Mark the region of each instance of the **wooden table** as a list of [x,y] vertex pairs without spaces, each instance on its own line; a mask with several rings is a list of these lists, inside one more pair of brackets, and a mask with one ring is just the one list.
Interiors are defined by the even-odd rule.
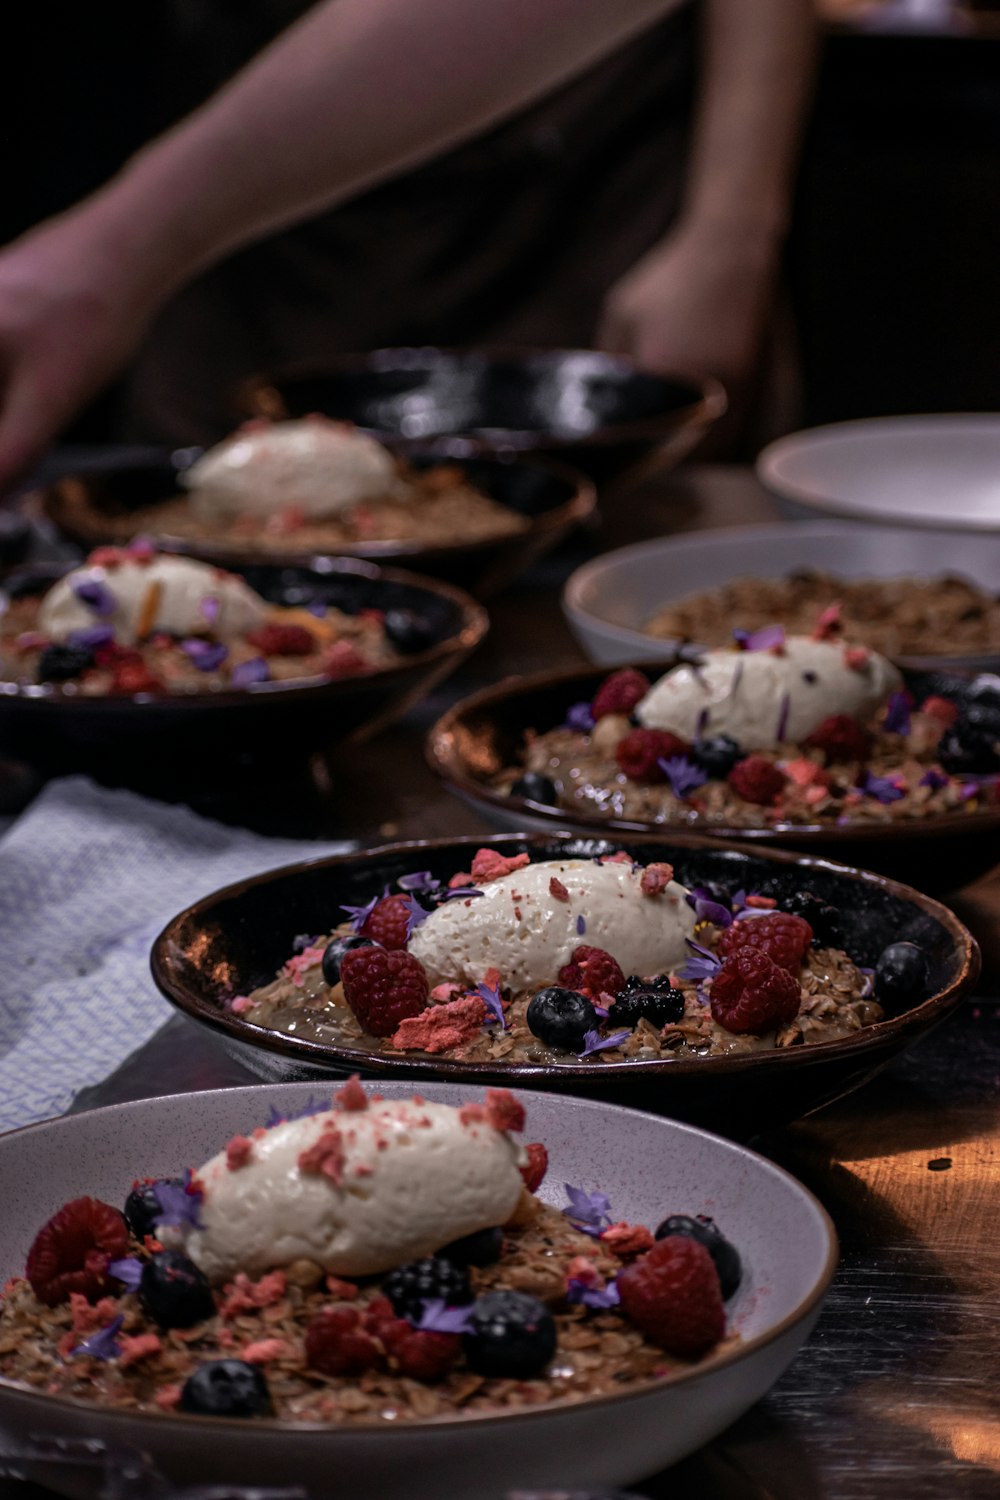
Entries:
[[[830,1211],[842,1240],[842,1262],[816,1333],[772,1393],[708,1449],[640,1487],[651,1498],[697,1494],[707,1500],[981,1500],[1000,1495],[1000,1246],[996,1204],[1000,1188],[998,1097],[1000,1093],[1000,1008],[995,1000],[978,998],[866,1088],[804,1121],[757,1139],[755,1145],[809,1185]],[[450,701],[503,675],[583,660],[558,611],[558,589],[570,568],[595,551],[664,532],[775,519],[771,504],[747,470],[697,466],[649,483],[608,507],[602,531],[578,540],[493,605],[490,641],[434,699],[360,751],[336,753],[322,763],[321,777],[332,790],[312,802],[312,833],[353,837],[366,844],[400,838],[489,833],[475,813],[441,790],[423,762],[422,741],[427,727]],[[167,1092],[244,1083],[249,1075],[210,1037],[177,1018],[103,1084],[81,1095],[77,1108]],[[986,879],[951,901],[984,944],[986,990],[995,990],[1000,951],[1000,883]]]

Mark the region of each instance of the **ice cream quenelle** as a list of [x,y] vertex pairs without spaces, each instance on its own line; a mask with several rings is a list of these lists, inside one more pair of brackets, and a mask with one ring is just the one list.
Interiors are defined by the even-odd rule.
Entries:
[[192,510],[205,522],[243,514],[264,518],[293,507],[309,520],[334,516],[362,502],[390,497],[400,488],[393,458],[385,448],[349,423],[333,421],[319,415],[279,423],[252,422],[207,452],[181,476],[191,495]]
[[515,992],[548,985],[582,942],[611,953],[626,974],[667,973],[686,957],[685,939],[693,934],[695,916],[685,899],[686,888],[671,879],[650,899],[650,873],[628,862],[568,859],[535,863],[485,883],[478,899],[450,901],[438,907],[414,931],[407,947],[425,969],[432,984],[450,982],[474,987],[494,968]]
[[462,1236],[507,1223],[518,1204],[524,1183],[518,1167],[524,1153],[503,1127],[523,1124],[523,1109],[506,1091],[493,1091],[484,1105],[448,1106],[421,1100],[369,1102],[355,1079],[341,1092],[342,1106],[235,1139],[197,1172],[194,1179],[203,1193],[198,1226],[187,1231],[185,1251],[214,1283],[243,1271],[253,1276],[306,1258],[337,1277],[376,1274],[432,1253]]
[[657,681],[634,709],[637,718],[644,728],[669,731],[689,741],[723,733],[730,736],[746,751],[772,748],[781,743],[799,743],[830,716],[843,714],[861,722],[870,718],[891,693],[902,686],[901,675],[888,659],[863,647],[802,636],[785,637],[772,649],[708,650],[696,664],[679,665]]
[[193,559],[132,549],[99,549],[84,566],[68,573],[48,591],[39,609],[38,628],[53,641],[64,641],[77,631],[102,623],[112,627],[119,644],[130,645],[158,630],[177,636],[195,636],[209,631],[217,638],[231,638],[253,631],[265,622],[272,608],[240,578]]

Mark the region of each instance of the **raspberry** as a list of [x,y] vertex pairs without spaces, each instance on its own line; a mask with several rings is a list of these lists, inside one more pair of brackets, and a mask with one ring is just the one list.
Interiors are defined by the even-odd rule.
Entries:
[[378,1345],[363,1325],[361,1312],[353,1306],[339,1305],[322,1309],[310,1321],[306,1329],[304,1342],[307,1366],[327,1375],[359,1375],[378,1364],[381,1356]]
[[872,744],[872,736],[847,714],[830,715],[809,735],[802,742],[804,746],[822,751],[828,762],[867,760]]
[[459,1335],[414,1329],[405,1324],[406,1332],[391,1338],[391,1353],[401,1375],[426,1382],[431,1382],[441,1378],[448,1373],[458,1360],[461,1350],[461,1339]]
[[425,972],[417,960],[407,952],[371,947],[352,950],[345,954],[341,964],[341,979],[346,1001],[361,1025],[371,1036],[391,1036],[403,1020],[418,1015],[427,1007],[429,988]]
[[666,779],[664,773],[658,764],[659,760],[686,755],[689,748],[685,742],[670,732],[640,728],[633,730],[621,739],[616,747],[615,756],[619,768],[632,780],[652,783]]
[[591,704],[591,712],[595,720],[610,714],[629,715],[649,690],[650,682],[642,672],[632,668],[625,668],[611,674],[600,686]]
[[727,781],[743,800],[765,806],[772,805],[784,789],[786,778],[777,765],[761,756],[749,756],[738,762],[728,776]]
[[693,1358],[705,1353],[725,1335],[725,1317],[718,1274],[709,1251],[694,1239],[673,1235],[657,1242],[653,1249],[623,1269],[615,1280],[623,1313],[648,1339],[675,1356]]
[[248,640],[265,656],[299,656],[313,654],[317,648],[315,637],[307,628],[301,625],[291,624],[269,623],[248,634]]
[[392,950],[405,949],[407,942],[407,928],[410,911],[410,898],[404,895],[394,895],[384,899],[377,904],[360,930],[361,936]]
[[42,1227],[29,1250],[25,1274],[37,1298],[48,1307],[67,1300],[74,1291],[92,1300],[117,1289],[107,1276],[107,1264],[128,1254],[129,1233],[121,1213],[110,1205],[90,1197],[81,1197],[65,1205]]
[[765,952],[777,965],[793,974],[797,972],[812,941],[814,931],[804,918],[785,912],[774,912],[736,921],[719,935],[717,949],[723,958],[743,949],[752,948]]
[[574,950],[570,963],[561,967],[558,973],[559,984],[584,993],[594,999],[603,993],[615,996],[625,985],[625,977],[616,960],[606,950],[581,944]]
[[544,1144],[539,1142],[527,1143],[524,1149],[527,1155],[527,1161],[520,1169],[526,1188],[531,1192],[535,1192],[544,1180],[548,1167],[548,1152]]
[[938,695],[931,695],[922,703],[920,711],[941,723],[945,729],[951,728],[955,723],[959,715],[958,705],[953,701]]
[[798,980],[764,953],[754,948],[744,948],[727,958],[711,982],[710,1005],[713,1018],[726,1029],[735,1033],[761,1033],[788,1023],[798,1014],[801,1001],[801,992]]

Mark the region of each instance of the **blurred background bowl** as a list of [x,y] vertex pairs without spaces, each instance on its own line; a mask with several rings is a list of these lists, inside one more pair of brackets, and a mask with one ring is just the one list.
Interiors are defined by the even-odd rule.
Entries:
[[866,522],[954,532],[994,533],[989,555],[1000,560],[1000,414],[974,413],[868,418],[795,432],[770,444],[759,455],[756,468],[760,480],[790,517],[827,516]]
[[351,421],[385,443],[413,445],[450,437],[463,440],[455,454],[514,453],[557,456],[581,469],[601,485],[641,466],[644,471],[668,467],[680,460],[726,409],[726,396],[718,381],[683,376],[665,377],[641,371],[626,358],[597,351],[505,349],[491,350],[423,348],[386,348],[260,377],[243,385],[235,395],[236,416],[299,417],[315,412]]
[[[459,582],[481,596],[497,591],[523,572],[592,513],[597,496],[591,481],[563,463],[500,454],[458,454],[439,442],[405,456],[419,469],[455,463],[475,486],[525,519],[525,528],[512,535],[431,545],[414,541],[370,541],[336,546],[335,554],[414,568],[425,574]],[[182,494],[180,476],[204,450],[194,448],[158,452],[62,478],[29,496],[28,505],[40,511],[63,535],[84,548],[125,542],[137,534],[131,513]],[[141,529],[160,549],[188,554],[240,572],[249,565],[310,564],[322,550],[296,551],[293,544],[270,548],[260,537],[242,541],[237,533],[214,540],[160,533],[146,522]]]
[[[907,576],[930,578],[956,574],[994,595],[1000,590],[1000,535],[995,548],[975,534],[938,535],[925,531],[834,522],[806,522],[739,527],[678,537],[660,537],[606,553],[574,571],[564,587],[562,602],[567,621],[584,651],[597,664],[610,666],[629,661],[662,659],[675,643],[646,633],[642,626],[657,610],[694,593],[712,590],[739,578],[779,579],[807,569],[853,579],[886,580]],[[995,671],[1000,665],[1000,650],[958,655],[898,655],[894,658],[904,667],[939,669],[956,666]]]

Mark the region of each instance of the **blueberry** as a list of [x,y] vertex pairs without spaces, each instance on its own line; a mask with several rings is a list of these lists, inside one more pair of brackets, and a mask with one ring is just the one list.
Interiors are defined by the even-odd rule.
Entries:
[[623,1025],[634,1028],[643,1016],[656,1026],[662,1027],[681,1018],[684,1012],[685,997],[682,991],[671,986],[669,976],[661,976],[648,982],[635,975],[628,977],[625,989],[619,992],[613,1005],[609,1009],[608,1026],[613,1029]]
[[926,957],[918,946],[912,942],[902,941],[886,946],[875,965],[874,984],[876,994],[880,1000],[893,1002],[906,1001],[922,998],[928,982],[928,967]]
[[398,1267],[383,1280],[382,1292],[389,1300],[398,1316],[419,1320],[426,1301],[440,1300],[451,1306],[463,1306],[472,1301],[472,1294],[465,1268],[442,1255],[429,1257]]
[[547,806],[555,806],[557,802],[557,790],[551,779],[537,772],[528,771],[510,786],[510,795],[523,797]]
[[737,742],[727,735],[721,734],[705,739],[699,739],[693,744],[692,755],[695,763],[711,777],[715,779],[725,779],[734,766],[743,756],[744,752]]
[[129,1229],[136,1239],[141,1240],[146,1236],[155,1234],[157,1226],[156,1222],[163,1210],[156,1193],[156,1188],[159,1182],[179,1188],[183,1186],[183,1178],[168,1178],[146,1183],[137,1183],[127,1197],[124,1207],[124,1217]]
[[530,1295],[511,1291],[492,1291],[478,1298],[471,1313],[472,1329],[463,1339],[463,1348],[468,1365],[476,1373],[487,1377],[523,1379],[541,1372],[552,1358],[556,1348],[556,1327],[552,1316],[545,1304]]
[[499,1259],[503,1245],[503,1230],[497,1227],[482,1230],[463,1237],[445,1246],[438,1254],[442,1258],[456,1264],[483,1267],[493,1264]]
[[409,609],[395,608],[387,611],[384,618],[384,629],[389,640],[401,653],[409,654],[424,651],[436,644],[437,633],[433,625],[426,619]]
[[89,647],[53,644],[42,650],[37,669],[39,682],[63,682],[73,679],[92,666],[94,662],[93,650]]
[[840,910],[809,891],[798,891],[789,896],[777,897],[779,910],[801,917],[809,923],[813,931],[815,943],[820,946],[828,946],[843,949],[847,943]]
[[706,1216],[673,1215],[664,1220],[656,1229],[655,1236],[657,1240],[676,1235],[692,1238],[704,1246],[711,1255],[717,1271],[724,1300],[730,1299],[739,1286],[742,1275],[741,1261],[737,1250],[721,1233],[713,1220]]
[[563,1051],[578,1052],[584,1046],[586,1033],[597,1028],[599,1019],[591,1001],[581,993],[561,987],[548,987],[537,992],[529,1004],[526,1016],[527,1025],[533,1034],[546,1045]]
[[144,1266],[138,1291],[139,1301],[147,1315],[163,1328],[187,1328],[214,1315],[215,1307],[209,1283],[201,1270],[187,1257],[179,1252],[163,1251],[154,1255]]
[[943,734],[938,749],[939,760],[945,770],[958,774],[990,773],[1000,769],[1000,752],[998,748],[998,736],[995,728],[960,720]]
[[331,988],[338,983],[340,976],[340,968],[343,958],[347,952],[362,947],[377,946],[372,940],[353,933],[344,936],[334,937],[324,951],[321,963],[324,980]]
[[271,1412],[271,1400],[266,1380],[260,1368],[238,1359],[222,1359],[200,1365],[187,1379],[182,1389],[179,1406],[185,1412],[212,1416],[245,1417],[265,1414]]

